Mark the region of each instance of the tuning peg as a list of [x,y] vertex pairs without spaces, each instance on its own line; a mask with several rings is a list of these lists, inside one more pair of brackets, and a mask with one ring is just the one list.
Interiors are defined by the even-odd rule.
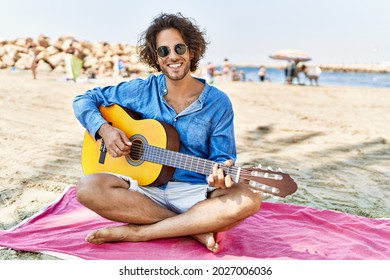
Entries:
[[283,171],[279,166],[278,171],[283,173]]
[[276,180],[283,180],[283,176],[279,174],[276,174],[274,178]]
[[258,164],[258,168],[262,168],[262,165],[260,164]]
[[273,171],[273,170],[271,166],[267,166],[267,170]]

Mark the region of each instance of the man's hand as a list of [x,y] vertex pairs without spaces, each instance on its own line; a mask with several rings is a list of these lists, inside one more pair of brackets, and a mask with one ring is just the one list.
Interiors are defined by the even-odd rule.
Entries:
[[109,154],[113,157],[118,157],[129,154],[130,152],[130,148],[132,144],[126,136],[124,132],[106,123],[107,124],[104,124],[99,128],[98,133],[103,139],[107,150]]
[[[224,189],[233,187],[233,182],[230,175],[225,176],[224,171],[222,168],[218,168],[218,164],[214,164],[213,169],[213,173],[209,175],[208,180],[208,184],[216,188]],[[228,160],[224,162],[224,165],[228,166],[232,166],[233,164],[233,160]]]

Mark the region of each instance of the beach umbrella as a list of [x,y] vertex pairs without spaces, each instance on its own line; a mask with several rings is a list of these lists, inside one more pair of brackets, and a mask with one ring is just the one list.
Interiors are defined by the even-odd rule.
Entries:
[[281,60],[286,60],[298,62],[308,61],[312,59],[309,56],[309,55],[302,51],[294,49],[282,49],[284,50],[277,51],[271,54],[270,57],[271,58]]

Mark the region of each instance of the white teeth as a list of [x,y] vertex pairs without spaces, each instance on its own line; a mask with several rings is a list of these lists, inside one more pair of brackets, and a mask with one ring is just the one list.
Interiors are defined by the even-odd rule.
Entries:
[[182,65],[179,63],[175,64],[170,64],[169,67],[176,68],[180,67]]

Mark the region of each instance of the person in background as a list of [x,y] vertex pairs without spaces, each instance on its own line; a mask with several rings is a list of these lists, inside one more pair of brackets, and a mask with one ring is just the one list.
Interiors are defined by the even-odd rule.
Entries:
[[[94,139],[103,139],[109,155],[115,158],[129,155],[132,145],[124,132],[108,124],[99,112],[98,107],[117,104],[138,113],[141,117],[165,122],[174,126],[179,136],[181,153],[209,160],[231,166],[236,159],[236,149],[233,124],[234,114],[231,102],[225,93],[209,84],[204,80],[192,76],[205,52],[207,44],[204,34],[192,20],[180,14],[163,14],[156,17],[146,31],[141,34],[138,46],[141,61],[163,73],[158,75],[153,74],[145,79],[135,79],[112,86],[91,89],[75,98],[73,104],[75,115]],[[124,223],[123,225],[98,229],[88,234],[86,241],[95,244],[123,241],[141,241],[182,236],[192,236],[214,253],[218,249],[215,234],[233,227],[259,210],[261,203],[261,193],[236,182],[215,163],[208,176],[177,168],[168,183],[155,186],[139,186],[137,180],[119,174],[105,173],[95,173],[82,177],[77,184],[77,198],[79,202],[107,219]]]
[[307,67],[304,63],[301,68],[302,71],[305,75],[308,80],[309,78],[310,84],[311,85],[313,85],[314,84],[318,86],[319,84],[318,79],[319,81],[319,76],[320,76],[322,72],[319,66],[311,66]]
[[295,62],[293,61],[289,61],[287,66],[285,70],[286,82],[288,84],[292,84],[295,77],[296,77],[297,73],[297,67]]
[[258,75],[260,82],[264,82],[265,80],[266,72],[266,68],[262,65],[261,65],[258,72]]
[[212,84],[214,83],[215,73],[216,69],[215,65],[211,62],[208,62],[206,68],[208,80],[209,83]]
[[32,73],[33,79],[36,79],[37,77],[36,70],[38,63],[37,54],[36,45],[32,39],[31,38],[27,38],[26,41],[26,46],[28,51],[29,61],[29,67]]
[[240,81],[241,79],[239,72],[236,67],[233,67],[231,73],[231,80],[234,81]]
[[222,76],[224,79],[225,80],[229,80],[230,77],[232,73],[231,74],[232,70],[232,67],[228,59],[229,58],[225,58],[222,64]]
[[65,51],[65,64],[67,75],[66,81],[67,80],[68,81],[72,80],[75,82],[82,72],[83,68],[83,55],[81,51],[78,47],[74,46],[74,45],[73,41]]
[[241,70],[239,71],[240,81],[246,81],[246,74],[244,70]]
[[51,69],[52,70],[55,68],[51,62],[41,54],[39,50],[37,45],[32,38],[27,38],[26,41],[26,45],[28,56],[28,66],[30,69],[32,73],[33,79],[37,79],[37,69],[39,61],[42,61],[46,63]]

